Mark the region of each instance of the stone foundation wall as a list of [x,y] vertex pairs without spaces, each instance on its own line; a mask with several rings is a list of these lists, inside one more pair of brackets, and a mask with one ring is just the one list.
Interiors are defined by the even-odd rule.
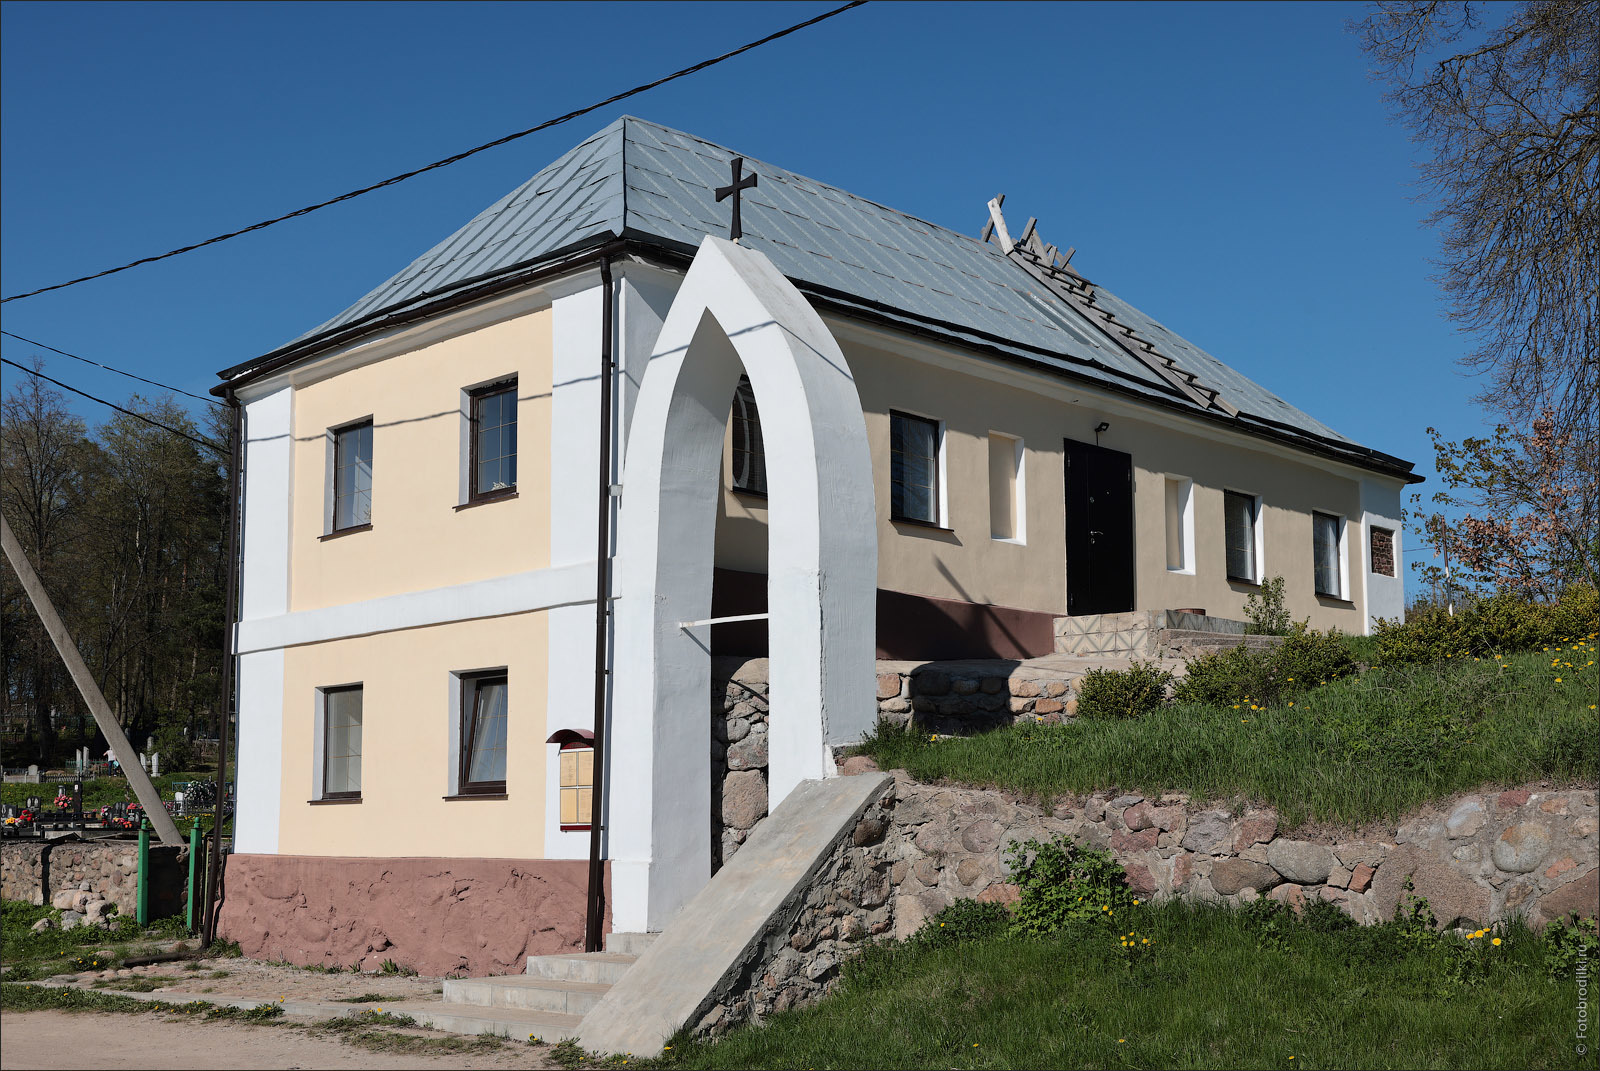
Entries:
[[[115,906],[117,913],[133,916],[137,908],[138,868],[138,841],[117,839],[100,841],[8,842],[0,846],[0,897],[39,905],[52,904],[65,910],[83,912],[84,908],[102,901]],[[152,917],[159,918],[182,912],[186,892],[188,848],[150,844]]]
[[[1530,788],[1465,795],[1418,811],[1400,823],[1342,830],[1281,831],[1274,811],[1197,805],[1178,793],[1150,800],[1138,794],[1097,794],[1060,800],[1050,812],[991,790],[920,784],[898,771],[895,782],[821,868],[800,909],[748,975],[744,986],[702,1020],[698,1028],[710,1033],[814,999],[833,987],[841,961],[873,935],[910,936],[929,917],[959,899],[1012,902],[1020,891],[1006,881],[1009,842],[1065,837],[1108,848],[1124,866],[1134,890],[1154,899],[1172,896],[1240,904],[1266,895],[1297,909],[1312,898],[1331,901],[1364,925],[1391,919],[1409,877],[1417,895],[1427,897],[1441,926],[1478,927],[1521,914],[1537,926],[1573,911],[1593,916],[1600,901],[1600,825],[1594,789]],[[843,773],[870,768],[869,760],[852,759]]]
[[[522,974],[527,956],[583,950],[588,861],[449,858],[347,858],[242,854],[227,857],[219,935],[237,941],[246,956],[301,964],[378,969],[385,959],[432,976],[461,972],[470,975]],[[606,902],[610,903],[610,866],[605,868]]]

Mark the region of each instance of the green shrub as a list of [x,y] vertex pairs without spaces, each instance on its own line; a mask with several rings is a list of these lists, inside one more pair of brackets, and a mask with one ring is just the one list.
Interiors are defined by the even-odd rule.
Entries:
[[1129,718],[1148,713],[1160,706],[1173,679],[1173,674],[1150,663],[1136,661],[1126,670],[1091,669],[1079,683],[1078,715],[1091,718]]
[[1262,581],[1258,592],[1252,592],[1247,596],[1244,608],[1248,623],[1245,632],[1249,634],[1270,635],[1287,635],[1291,628],[1293,621],[1284,603],[1285,582],[1283,576],[1276,576]]
[[922,948],[937,948],[963,941],[987,939],[1003,934],[1010,920],[1010,913],[1003,904],[980,902],[974,899],[962,899],[956,901],[928,919],[920,929],[909,939],[909,943]]
[[1020,897],[1010,921],[1011,933],[1036,937],[1055,933],[1074,923],[1117,922],[1115,912],[1136,903],[1122,868],[1108,851],[1060,839],[1047,844],[1034,840],[1010,843],[1010,880],[1020,887]]
[[1534,602],[1503,594],[1469,603],[1452,615],[1445,608],[1431,607],[1420,611],[1409,622],[1379,621],[1376,627],[1377,645],[1383,662],[1395,664],[1432,663],[1460,657],[1486,657],[1499,652],[1531,651],[1588,638],[1600,627],[1600,594],[1593,585],[1577,584],[1570,586],[1558,602]]
[[153,737],[154,750],[160,757],[162,768],[169,771],[178,770],[187,770],[193,766],[197,757],[197,750],[184,732],[182,726],[172,721],[158,728]]
[[1356,664],[1343,635],[1336,631],[1323,633],[1296,623],[1282,642],[1270,648],[1255,650],[1240,646],[1206,654],[1187,663],[1185,676],[1173,687],[1175,701],[1201,703],[1222,707],[1254,703],[1262,707],[1289,701],[1311,689],[1351,674]]
[[1586,918],[1564,918],[1552,921],[1546,927],[1540,937],[1546,967],[1552,978],[1563,980],[1575,978],[1579,963],[1593,965],[1600,961],[1600,926],[1594,916]]

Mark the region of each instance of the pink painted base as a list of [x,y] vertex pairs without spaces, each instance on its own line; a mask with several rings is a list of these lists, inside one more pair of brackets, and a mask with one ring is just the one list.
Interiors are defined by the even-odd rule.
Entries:
[[[245,956],[296,963],[377,969],[385,959],[433,977],[459,971],[474,976],[524,972],[526,956],[583,950],[587,860],[312,857],[244,854],[228,856],[218,931],[222,938],[237,941]],[[606,903],[610,900],[609,865],[605,871]],[[611,928],[608,907],[603,929]]]

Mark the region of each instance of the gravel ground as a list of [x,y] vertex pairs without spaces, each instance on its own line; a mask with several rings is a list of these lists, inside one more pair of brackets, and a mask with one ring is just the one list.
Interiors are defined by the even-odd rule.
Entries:
[[134,979],[139,991],[176,991],[220,998],[281,999],[335,1001],[373,995],[390,1002],[430,1000],[441,992],[442,979],[429,977],[354,973],[330,973],[242,958],[215,958],[57,976],[51,980],[112,991]]
[[256,1025],[233,1022],[196,1022],[152,1014],[69,1012],[52,1010],[0,1014],[0,1070],[73,1067],[115,1069],[167,1068],[254,1071],[261,1069],[381,1069],[552,1068],[546,1049],[512,1045],[466,1053],[437,1053],[421,1051],[375,1051],[346,1042],[335,1035],[290,1025]]

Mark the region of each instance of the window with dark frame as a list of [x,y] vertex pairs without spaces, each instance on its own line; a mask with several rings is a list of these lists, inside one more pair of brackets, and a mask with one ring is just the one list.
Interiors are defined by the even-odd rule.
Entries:
[[1340,518],[1328,514],[1313,512],[1312,517],[1315,591],[1318,596],[1330,598],[1343,598],[1339,557],[1339,541]]
[[460,734],[461,760],[459,775],[459,795],[506,793],[508,686],[507,674],[500,672],[462,677],[462,701]]
[[559,814],[560,826],[563,831],[588,830],[592,823],[593,746],[576,740],[562,743],[559,755]]
[[516,490],[517,444],[517,400],[515,380],[506,380],[478,389],[471,394],[471,456],[469,460],[471,475],[470,499],[475,501],[510,494]]
[[359,799],[361,794],[363,686],[359,685],[323,689],[323,762],[321,799]]
[[767,492],[767,478],[760,416],[753,390],[747,376],[741,375],[733,400],[731,436],[732,486],[736,492],[765,496]]
[[1258,522],[1258,499],[1254,496],[1231,491],[1224,491],[1225,521],[1226,568],[1228,580],[1253,584],[1259,583],[1257,556],[1256,529]]
[[891,410],[891,518],[897,520],[938,526],[938,461],[939,427],[936,421]]
[[367,421],[334,430],[334,494],[332,530],[338,531],[371,524],[371,505],[373,450],[373,422]]

